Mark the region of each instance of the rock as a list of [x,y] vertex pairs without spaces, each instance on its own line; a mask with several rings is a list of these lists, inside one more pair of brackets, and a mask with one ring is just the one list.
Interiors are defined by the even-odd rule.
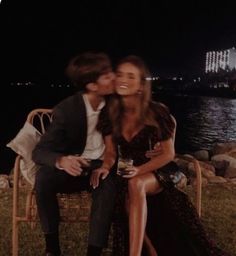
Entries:
[[215,173],[215,168],[211,161],[199,161],[199,163],[202,169],[203,168],[208,169]]
[[209,152],[206,150],[200,150],[193,153],[193,154],[195,158],[201,161],[208,161],[209,159]]
[[0,175],[0,189],[9,189],[10,187],[8,176],[9,175]]
[[183,156],[187,158],[193,159],[195,158],[191,155],[189,154],[184,154]]
[[209,183],[220,184],[221,183],[225,183],[228,181],[226,179],[220,176],[216,176],[214,177],[210,177],[208,180]]
[[226,170],[229,166],[230,163],[228,161],[224,160],[220,161],[211,161],[211,163],[215,168],[215,173],[217,176],[221,176],[224,177],[225,175]]
[[194,167],[194,165],[191,161],[188,165],[188,169],[187,176],[190,177],[196,177],[196,171]]
[[229,182],[236,185],[236,178],[231,178],[233,179],[229,179]]
[[228,153],[228,155],[236,159],[236,149],[234,149],[234,150]]
[[177,158],[174,160],[181,170],[183,170],[183,171],[188,169],[188,167],[189,161],[179,158]]
[[236,159],[232,157],[225,154],[221,154],[213,156],[211,160],[214,161],[221,161],[225,160],[225,161],[229,162],[229,167],[236,168]]
[[[206,186],[208,183],[208,179],[203,177],[202,178],[202,186]],[[195,178],[191,181],[191,185],[195,187],[197,186],[197,179]]]
[[236,168],[230,167],[228,167],[225,173],[224,177],[227,178],[236,178]]
[[224,143],[216,143],[213,147],[211,151],[211,155],[226,154],[224,153],[230,152],[236,149],[236,142],[228,142]]

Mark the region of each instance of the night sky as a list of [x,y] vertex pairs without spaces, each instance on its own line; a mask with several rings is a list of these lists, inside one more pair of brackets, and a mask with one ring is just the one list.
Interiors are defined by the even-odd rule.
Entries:
[[76,5],[69,5],[68,1],[60,3],[49,1],[51,4],[33,1],[18,1],[2,0],[0,5],[1,35],[1,62],[4,72],[1,78],[8,81],[23,80],[59,80],[63,78],[63,71],[67,62],[72,55],[87,50],[99,50],[107,52],[114,62],[127,54],[136,54],[144,58],[153,74],[164,76],[183,75],[197,75],[204,71],[205,51],[225,49],[236,46],[236,20],[235,9],[231,3],[223,0],[219,3],[207,1],[188,1],[184,2],[176,1],[156,1],[155,5],[149,1],[140,2],[136,1],[86,1],[78,0]]

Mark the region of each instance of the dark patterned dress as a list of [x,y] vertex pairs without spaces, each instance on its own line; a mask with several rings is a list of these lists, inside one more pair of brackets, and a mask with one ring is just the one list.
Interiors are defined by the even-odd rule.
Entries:
[[[173,186],[164,186],[163,192],[153,196],[147,196],[148,210],[148,214],[146,230],[148,235],[157,251],[159,256],[173,256],[177,255],[186,256],[219,256],[228,255],[215,246],[213,242],[208,238],[206,233],[195,209],[187,195]],[[134,165],[138,166],[150,160],[145,157],[145,153],[150,147],[150,142],[153,146],[159,140],[156,127],[146,126],[130,141],[126,141],[124,137],[120,137],[117,142],[120,146],[122,156],[125,156],[134,160]],[[116,245],[118,244],[117,240],[126,245],[123,249],[119,248],[114,248],[114,255],[128,255],[128,233],[127,229],[128,223],[127,217],[125,213],[122,201],[124,201],[127,185],[127,180],[120,177],[120,190],[118,198],[119,201],[118,206],[118,218],[116,223],[117,227],[114,234],[114,239],[116,239]],[[153,173],[159,180],[158,170]],[[146,255],[143,249],[143,255]]]

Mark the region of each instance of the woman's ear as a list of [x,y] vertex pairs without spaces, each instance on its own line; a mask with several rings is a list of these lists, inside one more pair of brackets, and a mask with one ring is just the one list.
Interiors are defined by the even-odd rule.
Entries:
[[96,92],[98,89],[98,85],[95,83],[88,83],[86,86],[87,91]]
[[140,88],[137,92],[138,95],[142,95],[143,94],[143,90],[141,89]]

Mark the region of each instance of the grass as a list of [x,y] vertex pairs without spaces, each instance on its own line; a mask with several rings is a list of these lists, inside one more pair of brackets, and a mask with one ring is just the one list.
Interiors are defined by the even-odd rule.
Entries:
[[[203,188],[202,209],[202,220],[206,230],[214,241],[223,249],[230,253],[232,256],[236,256],[236,185],[221,185],[209,185]],[[72,256],[77,255],[81,256],[86,255],[86,249],[88,225],[87,223],[80,223],[78,224],[61,224],[61,240],[62,250],[66,250],[66,256]],[[12,212],[12,190],[8,190],[6,191],[0,191],[0,256],[11,255],[11,244],[12,224],[11,220]],[[35,230],[31,230],[27,224],[23,223],[20,226],[20,235],[19,255],[26,256],[31,256],[43,255],[44,245],[41,229],[37,223]],[[111,255],[111,243],[109,243],[109,248],[102,254],[105,256]],[[193,192],[191,188],[188,188],[187,191],[191,198],[193,198]]]

